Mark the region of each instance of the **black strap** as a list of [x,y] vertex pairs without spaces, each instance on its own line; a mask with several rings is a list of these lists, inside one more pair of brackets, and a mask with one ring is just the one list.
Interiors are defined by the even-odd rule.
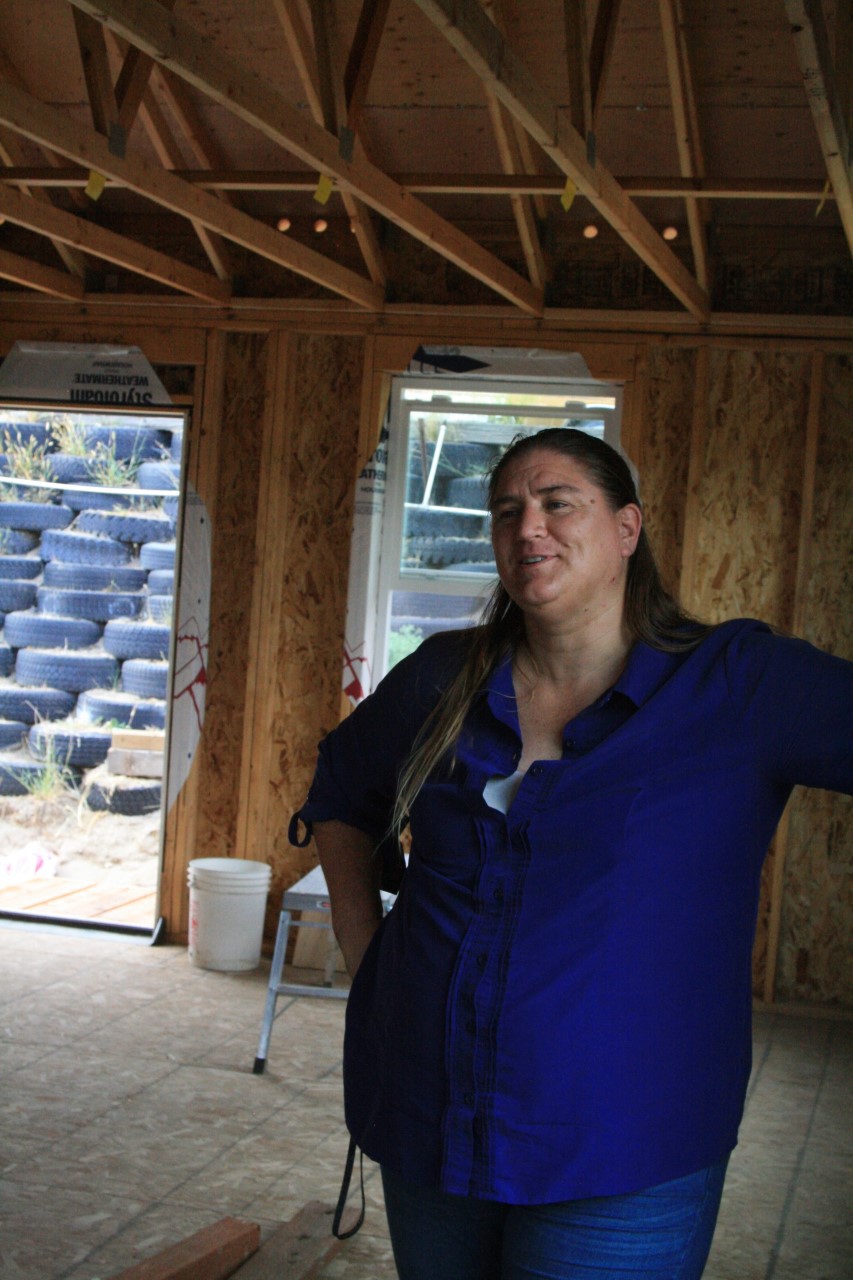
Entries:
[[357,1220],[353,1226],[344,1232],[340,1230],[341,1221],[347,1200],[357,1146],[354,1137],[350,1139],[344,1173],[332,1225],[332,1234],[339,1239],[347,1239],[356,1234],[364,1222],[365,1212],[365,1201],[363,1167],[363,1153],[359,1150],[360,1164],[360,1179],[361,1209]]

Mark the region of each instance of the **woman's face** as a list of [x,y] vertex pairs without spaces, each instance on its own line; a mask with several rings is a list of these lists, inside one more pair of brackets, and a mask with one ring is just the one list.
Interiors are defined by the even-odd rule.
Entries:
[[582,623],[595,620],[608,610],[618,609],[620,622],[628,560],[637,544],[641,526],[641,511],[633,503],[613,512],[603,492],[589,478],[583,465],[560,453],[539,448],[507,464],[497,482],[491,507],[493,544],[499,576],[511,599],[529,616]]

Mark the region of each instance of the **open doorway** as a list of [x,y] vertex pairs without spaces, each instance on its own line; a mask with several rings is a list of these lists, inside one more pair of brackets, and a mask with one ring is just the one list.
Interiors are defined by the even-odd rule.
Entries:
[[177,533],[182,507],[183,410],[122,410],[0,404],[0,917],[67,923],[156,937],[159,916],[157,896],[162,850],[163,766],[166,754],[174,646],[173,605],[178,577]]

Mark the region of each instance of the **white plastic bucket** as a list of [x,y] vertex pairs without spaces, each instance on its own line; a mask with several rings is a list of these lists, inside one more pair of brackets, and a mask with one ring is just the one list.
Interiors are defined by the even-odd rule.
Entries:
[[189,893],[189,959],[196,966],[206,969],[228,971],[257,969],[260,959],[265,911],[271,875],[270,865],[252,860],[228,858],[203,858],[190,861],[188,873]]

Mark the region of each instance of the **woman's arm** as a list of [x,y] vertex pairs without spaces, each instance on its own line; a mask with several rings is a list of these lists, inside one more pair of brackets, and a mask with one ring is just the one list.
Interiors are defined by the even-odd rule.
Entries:
[[382,918],[382,908],[379,890],[380,863],[375,854],[375,846],[372,836],[337,819],[314,823],[314,837],[329,893],[334,933],[340,946],[348,973],[354,977],[369,943]]

